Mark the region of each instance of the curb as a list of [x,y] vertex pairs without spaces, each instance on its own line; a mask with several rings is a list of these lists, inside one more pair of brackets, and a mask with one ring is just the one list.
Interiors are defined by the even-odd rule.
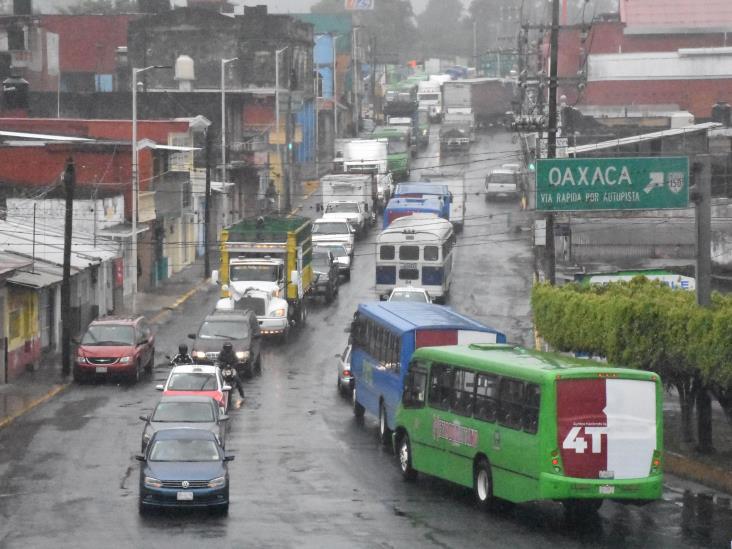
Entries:
[[664,452],[664,471],[685,479],[697,482],[704,485],[724,492],[728,494],[732,494],[732,473],[718,467],[697,461],[673,452]]
[[48,392],[33,400],[21,409],[13,414],[4,418],[0,419],[0,429],[3,429],[12,423],[17,418],[29,412],[52,398],[67,388],[71,383],[64,383],[64,384],[53,386]]
[[206,279],[187,291],[179,297],[172,305],[164,307],[161,311],[151,318],[149,322],[156,324],[161,324],[165,322],[168,316],[181,306],[201,290],[204,289],[211,284],[210,279]]

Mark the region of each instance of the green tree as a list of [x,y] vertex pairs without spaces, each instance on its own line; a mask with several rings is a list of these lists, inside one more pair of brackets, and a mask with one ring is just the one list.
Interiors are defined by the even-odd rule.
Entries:
[[469,50],[469,35],[466,35],[465,27],[461,20],[461,16],[463,9],[462,2],[458,0],[430,0],[423,13],[417,16],[418,27],[422,42],[424,57],[437,57],[451,55],[465,55]]
[[139,12],[136,0],[79,0],[79,2],[59,10],[61,13],[71,15],[94,14],[100,14],[109,15],[114,14],[135,13]]

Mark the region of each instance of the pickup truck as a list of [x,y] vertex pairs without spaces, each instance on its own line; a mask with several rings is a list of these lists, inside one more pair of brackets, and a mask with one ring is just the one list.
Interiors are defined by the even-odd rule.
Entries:
[[344,245],[350,257],[353,258],[355,239],[355,230],[346,219],[338,220],[332,220],[321,218],[313,221],[312,228],[312,243],[317,246],[335,243]]
[[519,174],[511,169],[501,168],[497,168],[492,170],[486,177],[485,182],[485,200],[487,201],[493,198],[518,198],[522,191]]
[[366,231],[367,226],[371,225],[370,213],[366,211],[365,206],[362,202],[347,200],[331,201],[325,205],[323,213],[323,219],[330,220],[346,220],[356,231],[357,236],[362,236]]

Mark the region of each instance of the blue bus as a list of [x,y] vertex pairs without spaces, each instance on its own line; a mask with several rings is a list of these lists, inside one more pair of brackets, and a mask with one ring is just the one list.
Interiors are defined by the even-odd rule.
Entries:
[[426,182],[410,182],[408,183],[399,183],[396,188],[392,196],[396,198],[429,198],[438,197],[442,202],[442,212],[440,216],[450,221],[450,205],[452,201],[452,196],[447,184],[443,184]]
[[388,228],[391,223],[396,219],[418,213],[433,214],[437,217],[448,218],[444,216],[444,210],[442,200],[437,197],[427,197],[425,198],[393,198],[389,200],[383,214],[383,229]]
[[474,343],[506,343],[505,334],[483,325],[444,306],[425,303],[400,301],[396,302],[372,302],[360,304],[351,325],[351,373],[354,379],[353,395],[353,410],[356,417],[362,417],[366,411],[379,419],[379,436],[385,444],[390,441],[390,433],[395,425],[395,414],[402,397],[404,383],[412,354],[417,348]]

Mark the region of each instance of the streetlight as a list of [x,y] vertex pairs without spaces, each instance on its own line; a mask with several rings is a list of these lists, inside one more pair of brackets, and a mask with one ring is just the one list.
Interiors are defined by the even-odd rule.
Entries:
[[235,58],[225,59],[221,58],[221,149],[222,171],[222,181],[226,182],[227,178],[226,169],[226,121],[225,98],[225,64],[238,60],[240,58],[236,57]]
[[[138,157],[137,122],[137,97],[138,83],[137,78],[140,73],[153,69],[171,69],[175,67],[168,65],[152,65],[142,68],[132,68],[132,185],[132,244],[131,249],[133,271],[132,276],[132,294],[133,298],[132,305],[133,312],[136,311],[137,277],[138,264],[137,245],[137,217],[139,190]],[[176,61],[176,80],[183,82],[193,80],[193,63],[189,56],[180,55]]]

